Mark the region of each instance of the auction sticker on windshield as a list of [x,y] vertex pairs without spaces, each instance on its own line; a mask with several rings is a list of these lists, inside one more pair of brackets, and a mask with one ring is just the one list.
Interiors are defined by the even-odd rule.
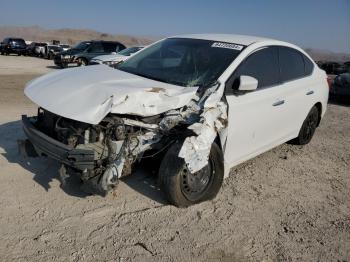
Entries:
[[229,43],[218,42],[214,42],[211,47],[224,48],[236,50],[241,51],[243,48],[243,46]]

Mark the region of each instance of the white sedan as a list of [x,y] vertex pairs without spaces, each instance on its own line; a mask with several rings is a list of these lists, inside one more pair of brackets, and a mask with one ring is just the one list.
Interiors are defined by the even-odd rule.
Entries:
[[303,50],[292,44],[275,40],[250,36],[205,34],[170,37],[157,42],[145,48],[115,68],[100,65],[83,68],[76,68],[53,72],[28,83],[24,93],[40,107],[37,116],[31,117],[23,116],[24,130],[29,140],[19,142],[21,153],[29,155],[42,155],[54,158],[62,163],[60,173],[63,181],[69,175],[79,175],[86,188],[96,193],[105,194],[116,186],[120,178],[130,174],[135,163],[141,159],[155,157],[161,161],[159,171],[160,185],[171,204],[179,206],[186,206],[214,198],[220,189],[224,177],[228,175],[231,168],[287,141],[300,145],[308,144],[327,109],[328,91],[326,75]]
[[125,49],[115,54],[103,55],[95,57],[89,62],[89,65],[105,64],[106,65],[112,66],[117,64],[127,59],[132,55],[144,48],[143,46],[134,46]]

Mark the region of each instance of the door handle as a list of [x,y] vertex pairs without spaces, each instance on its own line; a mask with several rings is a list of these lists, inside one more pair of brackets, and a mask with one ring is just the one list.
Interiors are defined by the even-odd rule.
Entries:
[[310,95],[314,94],[314,91],[312,89],[310,92],[309,90],[306,94],[306,95]]
[[284,100],[280,100],[272,104],[274,106],[278,106],[284,104],[285,101]]

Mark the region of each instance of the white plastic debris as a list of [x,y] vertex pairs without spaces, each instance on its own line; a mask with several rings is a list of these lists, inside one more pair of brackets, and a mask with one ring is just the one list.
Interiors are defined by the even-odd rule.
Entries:
[[188,168],[191,173],[195,173],[207,165],[212,144],[214,141],[219,131],[226,127],[227,113],[227,105],[223,102],[218,102],[217,107],[206,109],[204,111],[201,115],[201,122],[192,124],[189,128],[194,131],[197,136],[192,136],[186,138],[182,147],[179,153],[179,157],[184,158]]

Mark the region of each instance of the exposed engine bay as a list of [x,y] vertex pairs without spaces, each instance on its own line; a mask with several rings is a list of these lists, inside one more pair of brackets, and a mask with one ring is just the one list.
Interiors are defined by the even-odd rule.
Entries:
[[[215,85],[206,90],[202,96],[197,98],[181,109],[171,110],[158,115],[147,117],[128,115],[109,114],[97,125],[85,123],[59,116],[39,107],[37,116],[28,118],[36,129],[53,139],[71,148],[78,150],[93,152],[93,164],[86,168],[76,168],[64,162],[60,170],[60,178],[63,183],[73,173],[79,175],[86,189],[92,192],[104,195],[116,186],[120,178],[131,174],[133,165],[144,157],[155,156],[176,141],[183,140],[183,147],[179,155],[185,160],[190,171],[194,173],[207,165],[210,147],[216,137],[219,130],[225,127],[226,116],[226,104],[220,101],[215,108],[205,109],[204,103],[210,95],[219,85]],[[35,144],[33,145],[40,156],[40,151]],[[69,161],[75,161],[74,157],[69,156]],[[41,155],[46,155],[44,151]]]
[[[102,122],[97,125],[92,125],[61,117],[50,112],[39,108],[37,119],[33,118],[35,126],[42,132],[60,142],[77,149],[92,149],[94,153],[94,168],[82,170],[81,175],[81,179],[95,187],[100,194],[108,191],[115,187],[119,178],[129,175],[132,170],[132,166],[136,161],[141,159],[147,150],[161,150],[169,141],[161,141],[162,135],[159,126],[160,119],[159,116],[137,119],[137,117],[126,118],[126,116],[108,115]],[[63,180],[73,171],[70,167],[66,166],[61,168],[60,175]]]

